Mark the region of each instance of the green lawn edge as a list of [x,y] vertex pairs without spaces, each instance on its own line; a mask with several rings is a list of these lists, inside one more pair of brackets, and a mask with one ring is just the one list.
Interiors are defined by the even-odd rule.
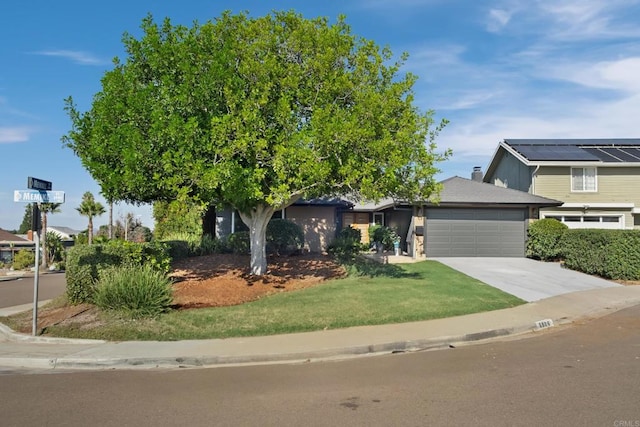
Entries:
[[[101,326],[86,328],[81,325],[60,325],[49,327],[45,332],[47,336],[74,338],[101,339],[112,341],[166,341],[261,336],[344,328],[358,326],[391,324],[438,319],[513,307],[526,303],[522,300],[461,273],[436,261],[427,260],[411,264],[378,265],[366,264],[352,271],[348,277],[329,281],[321,285],[301,290],[274,294],[256,301],[236,306],[172,311],[151,319],[126,319],[111,313],[101,313]],[[10,327],[12,318],[5,318]]]

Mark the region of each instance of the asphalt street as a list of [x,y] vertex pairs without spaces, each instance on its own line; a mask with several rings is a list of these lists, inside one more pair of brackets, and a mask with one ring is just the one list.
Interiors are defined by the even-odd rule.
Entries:
[[[0,308],[10,307],[33,303],[34,281],[33,275],[26,277],[22,277],[10,280],[0,280]],[[38,301],[43,301],[55,298],[65,293],[66,283],[65,273],[51,273],[47,272],[39,275],[38,286]]]
[[0,370],[0,396],[3,426],[63,425],[68,426],[155,426],[159,425],[226,426],[255,425],[266,426],[299,425],[316,426],[357,425],[406,426],[441,425],[517,426],[573,425],[590,426],[640,426],[640,333],[640,305],[594,320],[581,322],[534,335],[448,349],[319,363],[190,369],[78,372]]

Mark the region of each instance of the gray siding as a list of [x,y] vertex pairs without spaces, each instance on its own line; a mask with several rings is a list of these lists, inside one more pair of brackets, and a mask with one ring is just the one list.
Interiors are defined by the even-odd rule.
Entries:
[[514,189],[531,193],[532,175],[533,169],[525,165],[508,152],[501,150],[501,157],[497,167],[496,168],[489,178],[489,182],[497,186]]

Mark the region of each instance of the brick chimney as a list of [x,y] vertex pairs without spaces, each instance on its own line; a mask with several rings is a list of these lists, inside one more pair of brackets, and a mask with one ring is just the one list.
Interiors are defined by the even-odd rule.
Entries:
[[471,178],[473,181],[482,182],[483,182],[483,174],[482,170],[480,166],[475,166],[472,173]]

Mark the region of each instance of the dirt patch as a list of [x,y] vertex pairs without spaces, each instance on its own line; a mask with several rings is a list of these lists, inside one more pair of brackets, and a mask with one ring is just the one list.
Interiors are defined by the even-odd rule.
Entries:
[[174,304],[176,308],[212,307],[236,305],[256,300],[266,295],[306,288],[317,285],[328,279],[344,276],[344,269],[326,256],[306,256],[274,257],[269,259],[267,274],[259,277],[250,275],[249,256],[225,255],[204,256],[185,259],[174,264],[171,276],[176,282],[174,286]]
[[[326,256],[314,255],[269,258],[267,274],[257,277],[250,275],[250,257],[227,254],[217,254],[184,259],[174,263],[170,276],[174,282],[174,309],[188,309],[237,305],[249,302],[271,294],[296,290],[318,285],[329,279],[345,276],[344,269]],[[43,330],[54,325],[73,323],[87,328],[94,327],[99,323],[99,311],[95,306],[88,304],[51,308],[43,308],[38,311],[38,329]],[[20,332],[27,333],[31,332],[32,320],[30,315],[16,329]]]

